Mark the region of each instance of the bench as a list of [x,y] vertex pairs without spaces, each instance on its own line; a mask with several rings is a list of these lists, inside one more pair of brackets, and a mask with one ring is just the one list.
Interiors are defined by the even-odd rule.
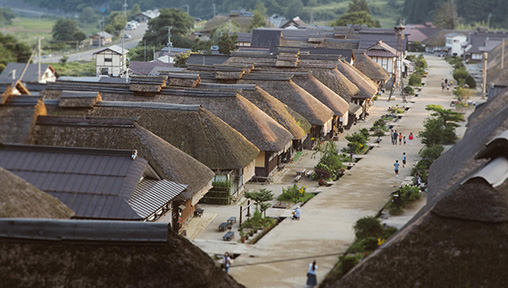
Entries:
[[227,227],[228,229],[229,224],[226,222],[221,223],[218,227],[218,228],[220,232],[225,231],[226,231]]
[[230,231],[231,232],[227,232],[223,237],[223,240],[226,241],[232,241],[230,240],[234,239],[234,232]]
[[294,179],[295,182],[298,182],[301,178],[302,176],[301,175],[297,175]]
[[233,216],[231,217],[227,220],[227,223],[231,224],[231,225],[235,223],[236,223],[236,217]]
[[306,169],[300,169],[302,170],[297,170],[296,175],[304,175],[306,171]]
[[204,209],[200,208],[197,208],[194,213],[195,216],[200,217],[203,215]]
[[315,172],[312,170],[308,170],[310,171],[306,172],[306,176],[309,177]]

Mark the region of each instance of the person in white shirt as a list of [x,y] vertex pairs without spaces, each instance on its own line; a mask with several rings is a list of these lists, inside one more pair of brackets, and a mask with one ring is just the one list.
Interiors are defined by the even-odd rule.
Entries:
[[314,260],[313,262],[309,264],[309,269],[307,274],[307,278],[306,287],[313,287],[317,286],[317,279],[316,274],[318,266],[316,265],[316,261]]

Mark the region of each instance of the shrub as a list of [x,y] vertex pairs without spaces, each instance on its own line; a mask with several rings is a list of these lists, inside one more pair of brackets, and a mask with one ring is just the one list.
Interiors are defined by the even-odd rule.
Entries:
[[366,238],[359,240],[361,241],[356,241],[352,244],[348,250],[348,253],[352,253],[365,252],[369,251],[371,252],[375,250],[378,246],[378,238],[374,237],[368,237]]
[[477,85],[475,79],[470,75],[468,75],[465,80],[465,82],[468,86],[469,88],[474,89],[478,86]]
[[356,132],[351,135],[344,137],[350,142],[347,144],[348,148],[343,149],[343,152],[347,152],[360,153],[366,146],[367,141],[369,133],[367,129],[365,128],[364,128],[360,130],[360,133]]
[[457,82],[458,83],[465,80],[468,76],[470,76],[468,72],[464,69],[458,69],[453,72],[453,77]]
[[413,95],[415,94],[414,90],[411,86],[407,86],[405,87],[404,88],[404,93],[408,94],[409,95]]
[[393,201],[389,203],[389,210],[390,214],[395,215],[399,215],[402,213],[402,209],[408,205],[409,204],[421,198],[421,194],[419,188],[415,186],[408,185],[404,185],[406,186],[401,187],[398,192],[399,198],[398,197],[399,201],[398,204]]
[[[305,188],[302,186],[298,187],[295,183],[293,186],[289,186],[286,188],[282,188],[283,192],[282,193],[277,199],[277,200],[282,201],[293,203],[304,202],[315,196],[313,193],[307,193],[305,192]],[[303,194],[301,191],[303,187]]]
[[339,273],[343,275],[347,274],[354,266],[360,262],[363,257],[362,255],[344,255],[346,256],[341,256],[339,259],[340,263],[339,268]]
[[[314,173],[316,174],[316,178],[319,179],[329,179],[331,178],[331,174],[326,170],[321,168],[315,168]],[[319,164],[316,166],[317,167]]]
[[430,145],[425,147],[420,150],[418,154],[422,158],[426,160],[428,160],[432,162],[439,158],[444,149],[444,147],[440,145],[436,144],[432,144]]
[[365,128],[360,129],[359,131],[366,140],[369,138],[369,133],[367,129]]
[[382,237],[383,239],[387,239],[389,238],[399,230],[395,227],[387,226],[389,227],[385,227],[383,232]]
[[377,137],[378,136],[383,136],[385,135],[385,131],[384,131],[380,129],[376,129],[373,134],[373,135]]
[[383,227],[378,219],[374,217],[370,216],[359,219],[354,226],[355,234],[355,235],[357,239],[361,239],[369,237],[375,237],[376,239],[382,235],[383,231]]
[[422,82],[421,76],[416,73],[414,73],[410,75],[408,82],[409,85],[414,86],[421,86]]

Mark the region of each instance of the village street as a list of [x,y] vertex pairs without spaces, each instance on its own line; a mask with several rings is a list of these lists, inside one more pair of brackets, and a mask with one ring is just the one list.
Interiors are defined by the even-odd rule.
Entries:
[[[239,205],[245,205],[245,201],[240,200],[237,205],[225,206],[201,205],[205,210],[203,217],[194,219],[187,228],[187,236],[196,245],[209,254],[221,254],[227,252],[241,255],[235,259],[229,272],[237,281],[248,287],[304,287],[309,263],[316,259],[318,267],[318,282],[323,279],[354,239],[353,226],[358,219],[367,216],[375,216],[390,198],[390,194],[400,186],[418,160],[418,152],[423,146],[417,136],[411,145],[392,145],[389,136],[384,136],[379,147],[374,147],[366,155],[358,156],[361,160],[331,187],[319,187],[316,182],[303,177],[298,185],[308,185],[307,191],[320,193],[302,207],[302,217],[300,221],[293,221],[287,218],[254,245],[222,241],[223,232],[217,232],[217,226],[231,216],[239,217]],[[410,108],[394,125],[395,129],[407,136],[411,132],[416,135],[423,130],[423,121],[430,114],[424,107],[430,104],[438,104],[448,109],[452,96],[451,90],[442,92],[440,85],[442,78],[451,78],[450,65],[441,58],[431,55],[425,55],[429,68],[428,77],[424,80],[425,84],[418,96],[409,98],[407,103],[403,103],[399,92],[393,100],[387,103],[388,93],[384,93],[369,110],[369,116],[342,135],[337,143],[340,150],[348,144],[344,136],[364,128],[370,128],[373,122],[386,113],[389,106],[397,105]],[[303,168],[312,169],[318,160],[311,157],[313,151],[306,150],[297,161],[287,165],[283,171],[277,172],[270,184],[248,184],[247,189],[252,190],[266,188],[278,195],[283,187],[294,184],[293,180],[297,170]],[[401,228],[425,203],[425,192],[421,200],[399,217],[382,217],[381,222]],[[395,177],[393,163],[397,160],[401,161],[403,151],[407,154],[408,164],[401,171],[399,177]],[[271,208],[266,212],[270,216],[291,216],[291,210]],[[456,131],[459,136],[463,134],[464,130],[460,128]],[[237,231],[238,223],[233,227],[233,231]],[[239,239],[237,232],[235,241]],[[370,143],[376,139],[372,137]]]

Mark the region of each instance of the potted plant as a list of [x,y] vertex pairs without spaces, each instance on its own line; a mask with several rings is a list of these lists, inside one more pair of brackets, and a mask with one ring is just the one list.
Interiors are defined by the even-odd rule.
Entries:
[[238,229],[240,235],[241,241],[241,243],[245,243],[246,237],[246,236],[243,230],[243,227],[241,227],[240,229],[239,227],[239,231]]

